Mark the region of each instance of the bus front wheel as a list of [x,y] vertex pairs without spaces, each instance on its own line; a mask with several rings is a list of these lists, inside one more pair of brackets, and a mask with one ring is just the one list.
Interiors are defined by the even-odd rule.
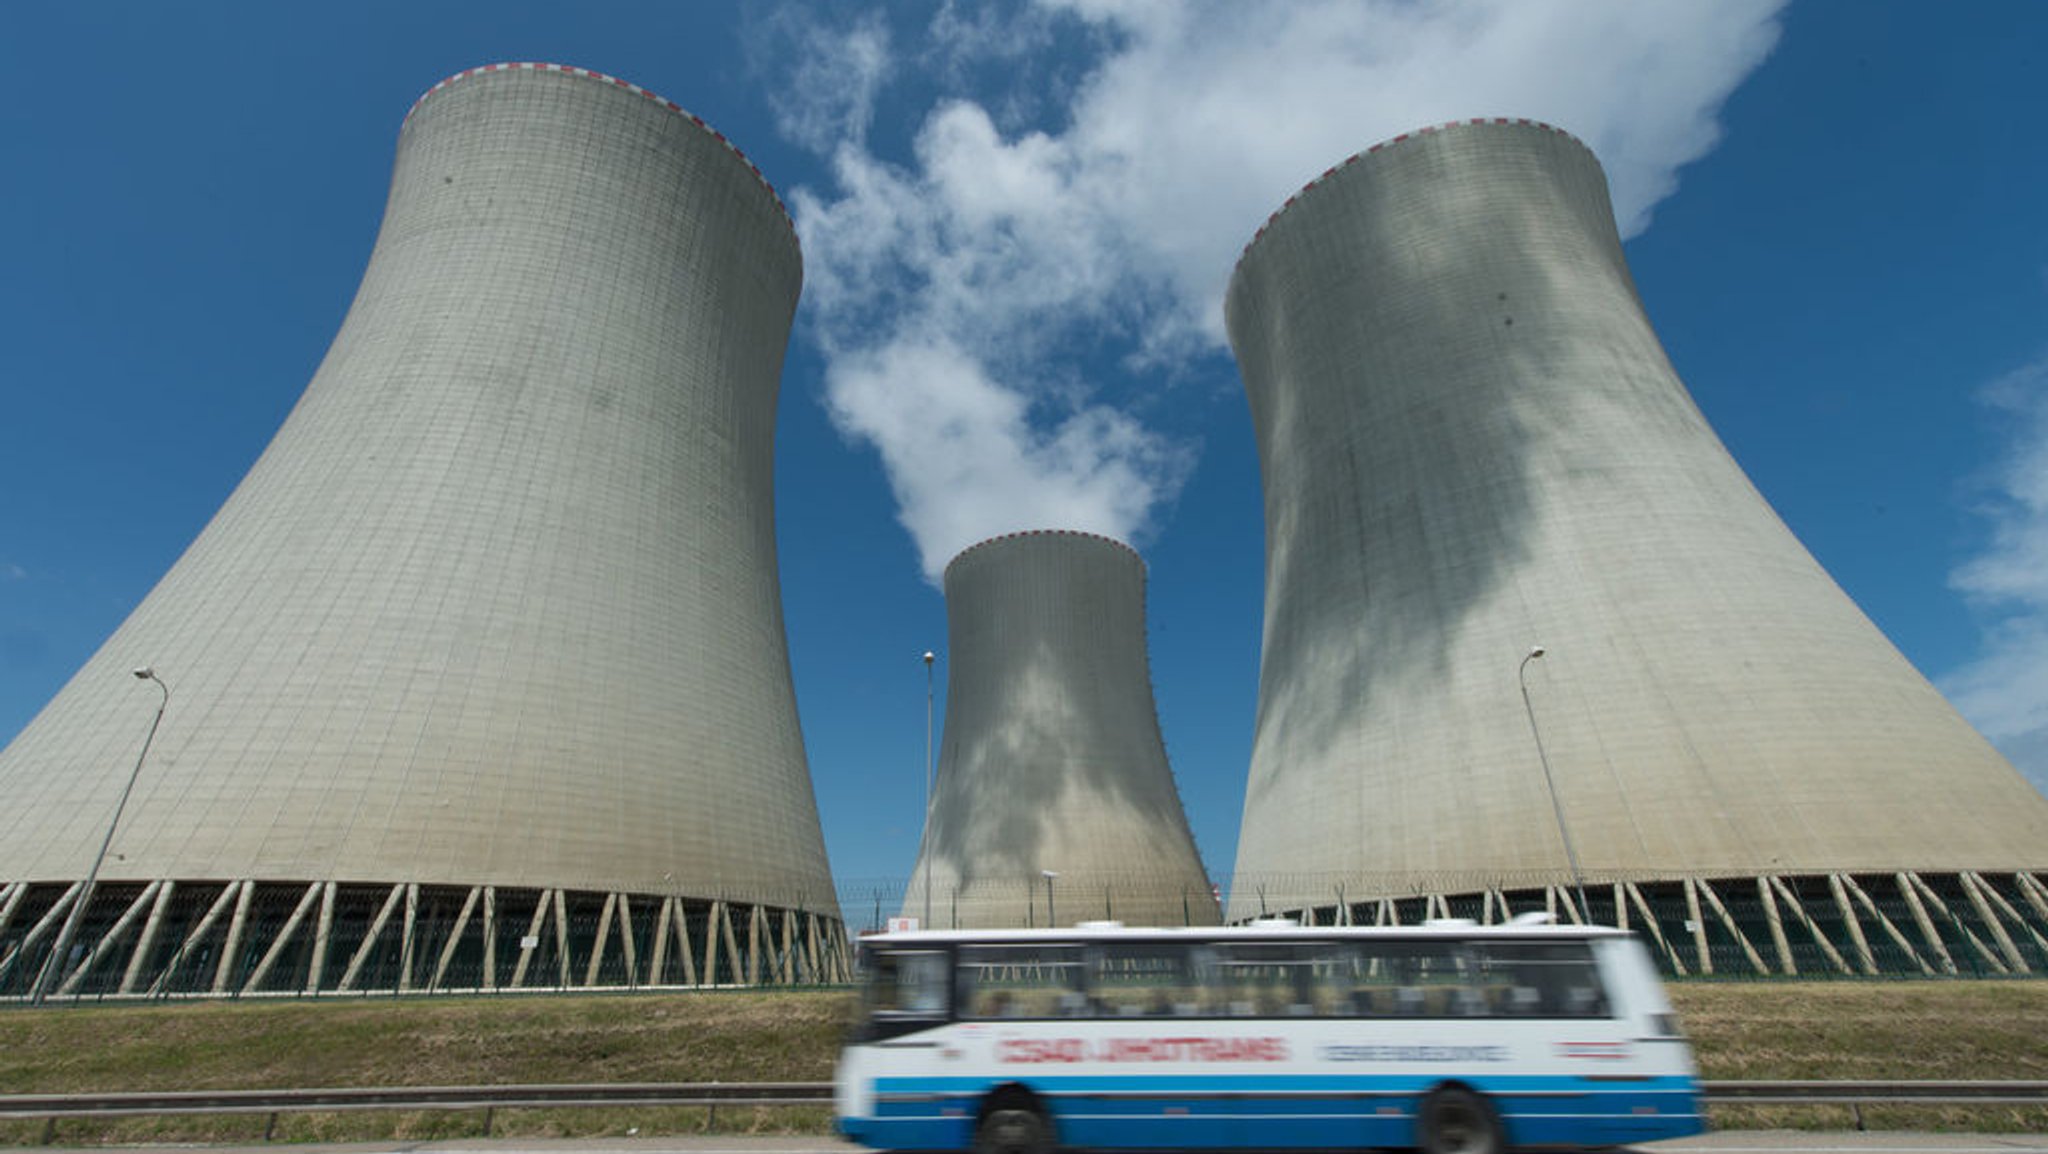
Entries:
[[1505,1137],[1498,1116],[1482,1096],[1464,1087],[1447,1086],[1437,1089],[1424,1099],[1417,1113],[1417,1146],[1423,1154],[1502,1154],[1505,1148]]
[[974,1154],[1051,1154],[1055,1146],[1053,1126],[1028,1092],[998,1092],[983,1111],[975,1130],[973,1146]]

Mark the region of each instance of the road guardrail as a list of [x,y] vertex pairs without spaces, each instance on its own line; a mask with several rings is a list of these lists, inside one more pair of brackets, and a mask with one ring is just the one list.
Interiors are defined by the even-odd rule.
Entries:
[[1879,1081],[1796,1080],[1790,1081],[1707,1081],[1701,1085],[1710,1104],[1799,1105],[1902,1103],[1937,1105],[1985,1104],[2032,1104],[2048,1102],[2048,1081]]
[[[650,1083],[115,1092],[109,1093],[0,1095],[0,1118],[47,1119],[174,1114],[269,1114],[273,1128],[278,1114],[370,1110],[484,1110],[486,1135],[491,1131],[491,1111],[502,1108],[575,1108],[609,1106],[678,1107],[763,1106],[819,1106],[831,1103],[833,1086],[829,1082],[713,1083]],[[1999,1105],[2048,1103],[2048,1081],[1708,1081],[1701,1084],[1709,1105]]]

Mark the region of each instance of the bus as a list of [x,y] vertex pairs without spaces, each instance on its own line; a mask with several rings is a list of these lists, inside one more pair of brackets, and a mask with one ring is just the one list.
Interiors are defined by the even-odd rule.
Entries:
[[1414,1147],[1431,1154],[1494,1154],[1514,1146],[1601,1147],[1691,1135],[1704,1130],[1696,1066],[1645,948],[1623,929],[1554,925],[1541,915],[1497,927],[1446,921],[1407,927],[1316,927],[1272,922],[1208,929],[1141,929],[1096,922],[1065,930],[897,931],[861,939],[861,1013],[841,1056],[834,1088],[838,1130],[856,1143],[884,1150],[968,1150],[981,1154],[1044,1154],[1059,1147],[1149,1149]]

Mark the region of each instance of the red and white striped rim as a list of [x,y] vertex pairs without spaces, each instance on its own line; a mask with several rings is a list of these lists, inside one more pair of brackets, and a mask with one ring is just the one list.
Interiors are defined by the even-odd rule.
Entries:
[[1105,535],[1087,531],[1066,529],[1033,529],[1012,532],[987,538],[960,551],[947,565],[948,570],[971,553],[990,545],[1017,539],[1035,537],[1068,537],[1088,539],[1107,543],[1117,547],[1143,563],[1141,555],[1128,543]]
[[1375,144],[1330,167],[1305,185],[1271,214],[1242,250],[1237,264],[1241,265],[1252,249],[1282,215],[1313,189],[1344,169],[1369,156],[1404,143],[1429,137],[1442,132],[1473,126],[1507,126],[1529,128],[1557,135],[1587,149],[1585,143],[1568,131],[1546,123],[1526,118],[1496,117],[1480,117],[1463,120],[1454,120],[1421,128]]
[[409,120],[429,98],[458,82],[486,74],[505,72],[548,72],[598,81],[623,89],[654,102],[683,117],[709,134],[743,162],[774,200],[785,222],[794,234],[793,219],[778,193],[758,167],[728,138],[696,115],[654,92],[619,78],[584,68],[545,62],[502,62],[472,68],[445,78],[423,93],[406,113],[405,121]]

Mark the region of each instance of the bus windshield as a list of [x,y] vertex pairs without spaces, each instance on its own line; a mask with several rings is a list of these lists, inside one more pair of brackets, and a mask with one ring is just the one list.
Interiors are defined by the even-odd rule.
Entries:
[[855,1029],[855,1040],[871,1040],[894,1036],[945,1021],[949,1007],[948,992],[950,965],[946,952],[927,948],[879,951],[869,958],[862,990],[862,1023]]

